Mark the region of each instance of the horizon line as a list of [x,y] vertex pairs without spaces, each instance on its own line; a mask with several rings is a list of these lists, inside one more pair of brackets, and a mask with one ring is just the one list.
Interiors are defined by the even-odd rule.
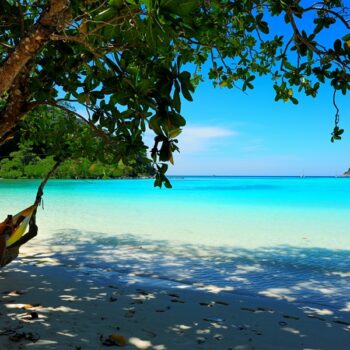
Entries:
[[214,175],[200,174],[202,175],[194,174],[189,175],[187,174],[179,174],[177,175],[173,174],[169,174],[166,176],[173,177],[292,177],[299,178],[320,177],[329,177],[333,178],[342,177],[350,177],[350,176],[344,175],[345,174],[337,175],[306,175],[302,176],[298,175],[246,175],[248,174],[242,175]]

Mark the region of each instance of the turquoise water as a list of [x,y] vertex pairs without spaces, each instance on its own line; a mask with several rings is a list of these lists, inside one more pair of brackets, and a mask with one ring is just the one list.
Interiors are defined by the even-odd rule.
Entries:
[[[290,300],[317,302],[350,311],[350,195],[350,179],[345,178],[203,177],[172,178],[174,188],[170,190],[153,188],[153,180],[51,180],[45,189],[44,210],[39,209],[38,218],[40,236],[33,243],[45,245],[57,262],[68,265],[73,263],[85,268],[106,269],[117,278],[145,277],[156,280],[170,280],[192,285],[215,285],[228,291],[245,292]],[[39,181],[23,180],[18,181],[0,180],[0,216],[19,210],[33,201]]]

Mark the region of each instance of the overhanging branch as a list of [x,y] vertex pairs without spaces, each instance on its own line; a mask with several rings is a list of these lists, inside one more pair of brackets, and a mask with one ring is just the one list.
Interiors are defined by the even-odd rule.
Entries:
[[52,33],[64,29],[68,23],[69,17],[69,10],[70,0],[51,0],[48,10],[43,13],[38,23],[34,26],[32,31],[27,37],[23,38],[0,68],[0,96],[10,89],[11,86],[16,78],[31,59],[33,59],[48,41]]

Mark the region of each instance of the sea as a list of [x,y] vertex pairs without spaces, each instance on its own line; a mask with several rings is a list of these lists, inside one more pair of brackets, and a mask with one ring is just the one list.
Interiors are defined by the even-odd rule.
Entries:
[[[94,276],[132,283],[142,280],[155,285],[170,284],[188,288],[272,298],[350,312],[350,178],[302,177],[214,177],[179,176],[171,177],[172,189],[154,188],[152,179],[118,180],[50,180],[46,186],[42,205],[38,210],[37,219],[39,234],[28,246],[32,249],[31,262],[56,265],[82,269]],[[0,217],[15,213],[30,205],[34,200],[40,180],[0,180]]]

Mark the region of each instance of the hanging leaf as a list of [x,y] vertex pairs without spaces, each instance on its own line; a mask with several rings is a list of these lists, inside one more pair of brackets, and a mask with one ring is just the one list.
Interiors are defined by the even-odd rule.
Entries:
[[199,8],[200,3],[199,0],[180,0],[182,1],[174,0],[164,0],[162,1],[161,2],[161,7],[168,10],[170,12],[177,15],[182,16],[190,15],[195,9]]

